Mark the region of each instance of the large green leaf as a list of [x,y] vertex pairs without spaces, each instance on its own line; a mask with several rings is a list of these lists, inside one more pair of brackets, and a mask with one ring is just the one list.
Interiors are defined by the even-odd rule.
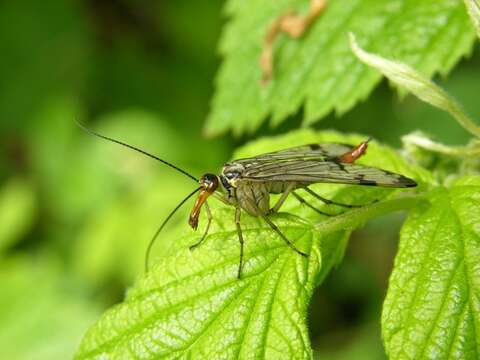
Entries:
[[217,134],[230,129],[236,134],[257,129],[261,122],[271,114],[271,124],[277,124],[298,110],[305,102],[305,123],[310,124],[334,110],[338,113],[345,112],[361,100],[366,98],[382,76],[357,62],[348,47],[347,32],[354,32],[363,46],[376,53],[398,59],[413,66],[429,77],[438,72],[445,75],[462,56],[469,52],[474,39],[474,32],[463,3],[458,0],[442,0],[348,1],[330,0],[325,12],[302,39],[292,40],[284,37],[276,43],[274,80],[264,87],[260,85],[261,74],[258,62],[266,29],[275,18],[291,9],[304,13],[309,3],[305,0],[261,1],[257,0],[230,0],[227,5],[227,13],[230,18],[220,43],[220,50],[224,60],[217,76],[217,87],[206,129],[209,134]]
[[[308,261],[289,249],[263,225],[252,219],[244,223],[244,233],[247,243],[246,262],[242,281],[236,278],[238,259],[238,244],[235,231],[231,226],[222,231],[222,223],[216,223],[207,243],[193,252],[185,249],[163,260],[131,291],[123,304],[109,311],[85,337],[78,355],[81,359],[99,358],[108,354],[111,359],[123,356],[134,358],[176,358],[182,356],[209,359],[221,357],[226,358],[244,357],[307,358],[311,353],[305,319],[306,308],[313,289],[313,281],[320,268],[320,256],[318,247],[312,248],[313,242],[320,241],[312,227],[297,219],[278,219],[278,223],[290,238],[295,238],[297,246],[311,254]],[[190,235],[186,240],[191,244],[198,240],[197,235]],[[216,218],[223,218],[232,213],[223,214],[215,212]]]
[[391,359],[478,359],[480,355],[480,268],[478,264],[480,256],[480,177],[464,177],[448,188],[439,188],[431,193],[429,197],[430,203],[423,203],[413,211],[402,229],[400,247],[391,277],[382,317],[383,335],[386,348]]
[[[239,245],[234,221],[234,210],[211,200],[215,220],[205,243],[192,252],[187,247],[199,240],[199,235],[189,231],[183,236],[170,240],[176,243],[177,251],[158,259],[149,274],[141,278],[131,290],[123,303],[109,310],[87,333],[77,354],[77,359],[124,358],[193,358],[200,359],[225,358],[312,358],[306,322],[306,310],[314,288],[322,281],[332,267],[341,260],[350,231],[360,226],[371,217],[408,206],[412,200],[407,198],[373,204],[336,217],[324,218],[288,199],[283,210],[290,212],[273,215],[272,219],[295,245],[309,254],[308,260],[294,252],[261,220],[244,214],[242,224],[245,240],[245,264],[242,280],[237,280],[236,275],[239,258]],[[263,139],[237,152],[246,155],[257,149],[257,153],[276,148],[316,141],[329,141],[358,142],[361,136],[342,136],[336,133],[317,133],[310,131],[300,131],[274,139]],[[360,203],[369,202],[375,198],[384,198],[392,194],[392,190],[367,187],[325,187],[321,185],[314,189],[338,200]],[[421,182],[429,177],[397,156],[393,161],[393,151],[372,143],[369,155],[372,162],[388,162],[387,167],[407,171]],[[325,211],[335,212],[335,208],[325,207]]]

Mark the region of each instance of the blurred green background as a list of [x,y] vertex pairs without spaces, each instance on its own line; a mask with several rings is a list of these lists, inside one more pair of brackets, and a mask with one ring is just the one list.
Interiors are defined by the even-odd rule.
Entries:
[[[265,125],[255,134],[237,138],[227,135],[214,139],[204,139],[202,130],[213,91],[214,75],[221,61],[215,47],[225,20],[222,16],[223,1],[154,2],[125,0],[71,0],[21,1],[5,0],[0,3],[0,179],[0,359],[66,359],[71,357],[85,330],[105,309],[122,300],[126,288],[142,273],[145,247],[150,237],[165,216],[192,188],[191,182],[175,172],[137,154],[87,135],[75,125],[75,118],[103,133],[141,147],[199,175],[206,171],[217,171],[230,156],[234,148],[252,138],[286,132],[301,125],[301,112],[275,130]],[[309,326],[316,355],[323,359],[384,359],[379,324],[381,306],[396,247],[402,215],[392,215],[371,222],[367,227],[355,233],[343,264],[330,275],[311,303]],[[348,132],[361,132],[398,147],[401,136],[418,128],[449,144],[464,144],[469,136],[447,116],[409,97],[400,101],[384,81],[368,100],[340,118],[332,115],[318,124],[317,128],[332,128]],[[479,119],[480,52],[478,47],[469,59],[463,60],[447,79],[438,79],[465,107],[470,114]],[[156,247],[156,255],[168,253],[175,226],[171,225]],[[186,224],[185,210],[172,221]]]

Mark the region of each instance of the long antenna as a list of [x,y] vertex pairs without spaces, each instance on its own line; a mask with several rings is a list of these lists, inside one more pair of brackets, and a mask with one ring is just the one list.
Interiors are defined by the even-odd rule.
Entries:
[[182,205],[197,192],[203,187],[198,187],[179,203],[171,212],[159,227],[150,241],[147,248],[145,256],[145,273],[149,272],[148,271],[150,253],[154,243],[160,233],[163,229],[164,227],[171,218]]
[[138,152],[149,157],[154,159],[170,167],[187,176],[193,180],[198,183],[199,180],[192,175],[186,171],[160,158],[141,149],[123,142],[119,140],[114,139],[98,133],[88,128],[78,121],[76,120],[77,125],[83,130],[88,133],[92,135],[103,139],[123,146]]

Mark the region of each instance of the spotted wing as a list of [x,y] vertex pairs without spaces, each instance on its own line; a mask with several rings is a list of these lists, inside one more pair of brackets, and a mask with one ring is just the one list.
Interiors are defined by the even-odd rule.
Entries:
[[273,152],[262,154],[254,157],[235,160],[234,163],[240,163],[246,167],[255,166],[265,166],[276,161],[305,160],[326,160],[338,157],[353,149],[353,146],[347,144],[331,143],[324,143],[322,144],[310,144]]
[[232,163],[240,162],[244,166],[244,170],[241,175],[241,179],[252,181],[276,181],[295,182],[300,184],[327,183],[353,184],[390,187],[408,187],[417,186],[414,181],[404,176],[381,169],[365,166],[339,162],[339,156],[352,149],[351,146],[339,144],[313,144],[272,153],[264,154],[253,158],[236,160]]

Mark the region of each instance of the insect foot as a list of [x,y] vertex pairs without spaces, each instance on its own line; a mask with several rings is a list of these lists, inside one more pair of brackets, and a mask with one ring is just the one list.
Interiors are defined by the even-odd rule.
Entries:
[[194,244],[190,246],[189,245],[189,250],[192,251],[197,248],[200,244],[200,242]]

